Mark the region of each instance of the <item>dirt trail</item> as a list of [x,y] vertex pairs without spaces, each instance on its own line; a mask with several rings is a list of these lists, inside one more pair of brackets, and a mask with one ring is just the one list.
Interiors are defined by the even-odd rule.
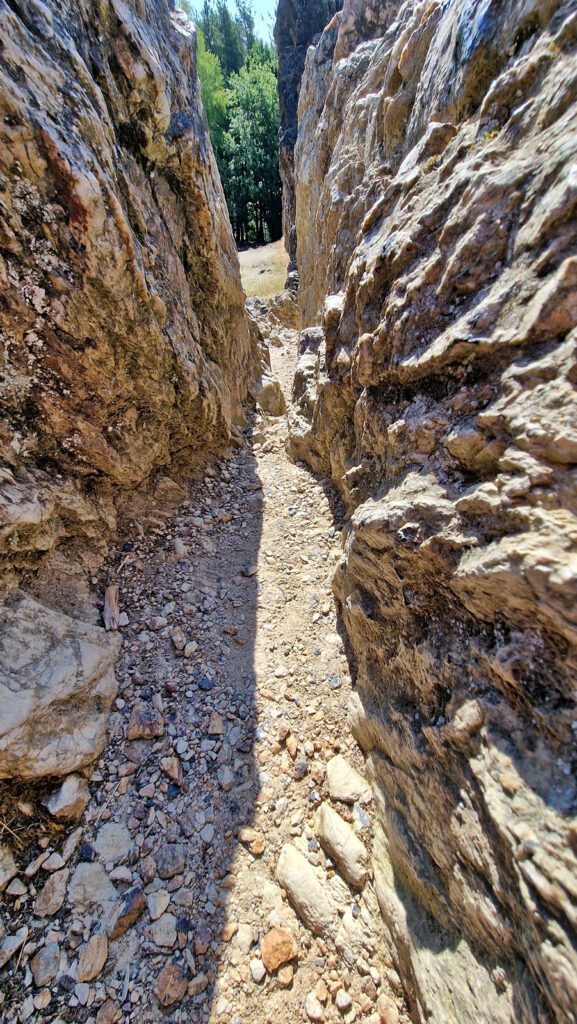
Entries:
[[[246,432],[246,445],[213,469],[170,516],[158,510],[143,530],[136,524],[111,555],[100,584],[119,583],[124,643],[118,670],[120,684],[110,742],[92,778],[90,805],[60,858],[39,866],[13,907],[28,930],[18,958],[9,961],[3,1020],[121,1021],[258,1022],[396,1020],[396,1007],[386,992],[376,900],[369,879],[361,892],[345,883],[319,843],[314,825],[321,802],[331,803],[367,848],[371,845],[370,808],[365,792],[354,804],[329,799],[325,765],[339,753],[360,770],[363,765],[347,730],[346,712],[350,678],[333,606],[329,581],[340,550],[339,530],[322,486],[285,456],[286,420],[259,418]],[[290,344],[272,350],[273,367],[289,396],[297,338],[285,332]],[[275,876],[281,851],[288,844],[297,862],[294,892],[281,887]],[[359,784],[352,770],[342,785]]]

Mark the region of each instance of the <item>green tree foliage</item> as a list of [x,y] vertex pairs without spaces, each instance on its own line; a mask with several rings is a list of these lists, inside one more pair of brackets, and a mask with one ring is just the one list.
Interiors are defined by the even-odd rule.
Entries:
[[278,239],[282,232],[282,192],[278,164],[278,136],[279,114],[276,53],[270,45],[256,38],[250,0],[236,0],[236,12],[232,14],[225,0],[204,0],[201,7],[193,8],[189,0],[181,0],[184,7],[195,19],[198,29],[198,68],[202,97],[235,235],[238,245],[259,244]]
[[228,124],[228,102],[223,71],[218,57],[207,49],[203,32],[199,28],[197,46],[197,65],[203,103],[209,125],[212,142],[216,153],[222,152],[225,132]]
[[278,166],[278,135],[279,109],[274,56],[262,43],[254,46],[239,74],[231,76],[228,94],[229,106],[229,127],[224,139],[223,167],[225,190],[231,198],[231,218],[238,244],[248,244],[254,240],[258,244],[279,237],[282,230],[281,187]]

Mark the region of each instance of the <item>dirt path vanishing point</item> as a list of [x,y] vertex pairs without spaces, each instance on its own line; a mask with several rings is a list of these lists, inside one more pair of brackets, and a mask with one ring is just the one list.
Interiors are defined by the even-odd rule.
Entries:
[[[101,583],[119,583],[124,642],[118,670],[120,684],[109,744],[91,781],[92,798],[81,824],[61,851],[31,872],[13,907],[26,931],[20,951],[10,958],[3,1021],[148,1022],[164,1020],[253,1024],[324,1021],[396,1022],[399,1014],[387,983],[393,971],[384,961],[376,898],[365,868],[365,850],[371,846],[370,797],[354,770],[363,764],[345,723],[350,679],[329,585],[340,550],[340,529],[321,485],[285,457],[286,420],[259,419],[246,434],[246,446],[214,468],[170,517],[160,515],[144,537],[125,535],[112,553]],[[272,350],[273,368],[288,393],[296,351],[294,334],[286,346]]]

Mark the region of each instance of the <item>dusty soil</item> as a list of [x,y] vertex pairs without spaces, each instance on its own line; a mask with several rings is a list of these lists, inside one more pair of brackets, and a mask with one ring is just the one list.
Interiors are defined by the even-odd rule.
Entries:
[[239,258],[243,288],[248,298],[257,297],[266,298],[271,297],[282,291],[287,277],[288,259],[283,239],[266,246],[239,252]]
[[[92,799],[78,829],[62,844],[46,847],[63,853],[25,877],[26,892],[11,899],[9,929],[28,928],[23,946],[3,969],[4,1021],[116,1021],[259,1022],[396,1020],[397,1009],[388,992],[376,901],[370,880],[360,893],[346,886],[316,840],[315,819],[320,803],[328,800],[325,764],[339,752],[361,771],[363,763],[347,729],[346,710],[351,681],[331,594],[331,574],[341,549],[339,512],[319,482],[285,456],[286,420],[258,417],[245,431],[244,444],[197,483],[177,509],[154,509],[127,527],[98,582],[101,594],[109,583],[119,584],[124,643],[118,670],[120,684],[109,744],[91,780]],[[289,842],[300,851],[339,900],[334,922],[324,935],[314,935],[295,912],[274,876],[280,853]],[[278,926],[290,930],[294,954],[277,969],[264,967],[263,938]],[[372,841],[369,806],[331,802],[369,849]],[[104,966],[86,981],[77,964],[91,937],[108,932]],[[296,351],[296,335],[287,333],[290,343],[271,351],[273,366],[288,396]],[[57,876],[67,892],[58,908],[39,912],[38,895]],[[111,938],[110,919],[121,910],[123,934]],[[143,736],[153,716],[155,737]]]

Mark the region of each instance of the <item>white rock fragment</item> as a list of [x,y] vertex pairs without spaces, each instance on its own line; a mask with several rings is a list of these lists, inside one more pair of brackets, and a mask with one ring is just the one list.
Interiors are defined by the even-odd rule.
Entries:
[[356,802],[365,803],[369,802],[372,797],[371,789],[367,782],[346,760],[342,755],[337,755],[328,762],[326,771],[328,787],[331,799],[351,804]]
[[287,894],[289,900],[305,925],[316,935],[326,935],[332,930],[335,922],[336,909],[332,893],[328,885],[321,880],[308,860],[292,844],[286,844],[281,851],[276,870],[276,879]]
[[344,879],[354,888],[362,889],[368,879],[368,866],[369,860],[366,848],[349,824],[327,803],[323,803],[318,811],[315,828],[316,834],[321,844],[328,855],[336,864]]

